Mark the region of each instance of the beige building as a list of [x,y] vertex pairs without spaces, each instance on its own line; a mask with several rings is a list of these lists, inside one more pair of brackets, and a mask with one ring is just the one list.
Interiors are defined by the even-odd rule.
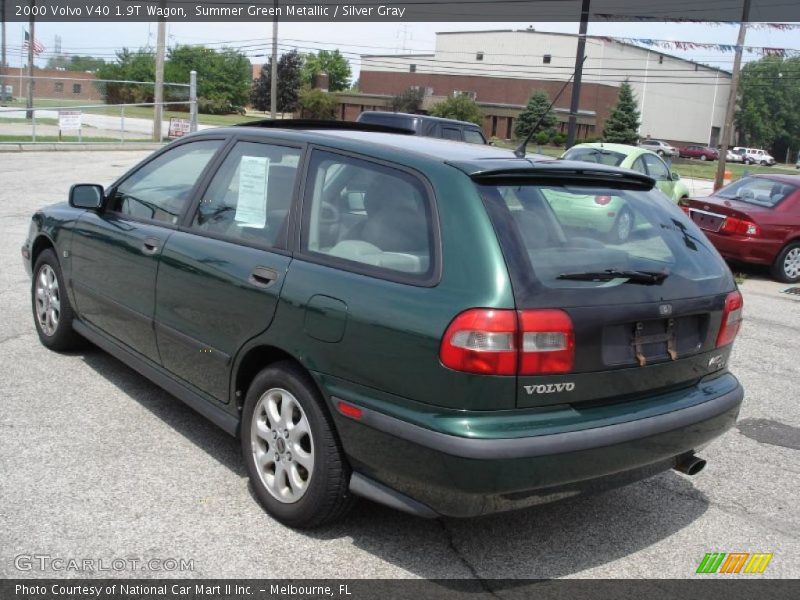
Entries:
[[[359,88],[365,94],[394,95],[413,85],[423,88],[432,100],[460,93],[468,94],[484,107],[503,107],[509,111],[521,108],[535,89],[545,89],[552,97],[573,72],[577,43],[577,35],[534,31],[518,30],[437,33],[435,51],[429,54],[387,55],[363,55],[361,65]],[[581,119],[587,128],[578,137],[601,135],[604,123],[615,103],[621,82],[629,78],[637,99],[641,116],[640,135],[681,143],[718,144],[730,87],[730,73],[660,52],[598,36],[588,36],[580,108]],[[561,121],[566,120],[571,92],[571,85],[555,105]],[[492,122],[486,122],[483,130],[492,135]],[[500,126],[503,131],[512,124],[510,120]],[[505,137],[501,131],[494,131],[500,137]]]

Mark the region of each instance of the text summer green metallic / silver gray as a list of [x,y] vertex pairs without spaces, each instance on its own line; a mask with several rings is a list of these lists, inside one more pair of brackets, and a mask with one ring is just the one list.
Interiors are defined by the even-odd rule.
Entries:
[[[520,508],[631,482],[671,468],[695,475],[706,463],[694,453],[733,426],[744,395],[727,364],[742,317],[742,300],[728,268],[698,228],[641,173],[602,165],[538,157],[518,158],[503,149],[413,136],[364,125],[339,123],[312,127],[291,123],[209,130],[177,140],[139,164],[107,189],[85,184],[73,186],[69,201],[38,210],[21,253],[32,278],[32,312],[41,343],[54,350],[68,350],[83,336],[131,366],[241,440],[242,455],[258,499],[274,517],[293,527],[313,527],[342,516],[358,495],[422,516],[469,516]],[[624,210],[627,225],[624,237],[606,225]],[[583,203],[603,208],[581,211],[581,221],[559,219]]]

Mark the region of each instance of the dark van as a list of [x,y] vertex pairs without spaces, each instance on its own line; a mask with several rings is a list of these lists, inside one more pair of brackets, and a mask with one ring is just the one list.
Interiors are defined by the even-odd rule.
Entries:
[[377,111],[365,111],[360,114],[357,121],[362,123],[395,127],[414,131],[416,135],[464,142],[476,144],[488,144],[479,126],[471,122],[414,114]]

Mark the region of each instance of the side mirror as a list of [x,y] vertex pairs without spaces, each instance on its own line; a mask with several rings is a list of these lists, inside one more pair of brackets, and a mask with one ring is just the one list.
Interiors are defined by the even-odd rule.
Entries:
[[671,178],[673,181],[677,181],[680,180],[680,176],[677,172],[673,171],[671,173]]
[[75,184],[70,188],[69,197],[69,203],[71,207],[96,210],[102,207],[104,199],[104,187],[96,184]]

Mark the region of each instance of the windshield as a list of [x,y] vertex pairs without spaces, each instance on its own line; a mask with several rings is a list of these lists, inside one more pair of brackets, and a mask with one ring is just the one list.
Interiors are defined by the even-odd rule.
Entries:
[[798,188],[790,184],[776,181],[767,178],[745,177],[718,191],[716,195],[721,198],[736,200],[759,206],[770,208],[774,207]]
[[606,187],[542,184],[543,185],[483,185],[480,190],[504,251],[519,300],[526,306],[578,306],[607,301],[658,301],[667,298],[693,297],[723,292],[733,287],[729,270],[702,232],[675,206],[667,202],[658,191],[635,191]]
[[627,156],[621,153],[607,150],[600,148],[583,148],[574,148],[566,152],[562,158],[566,160],[572,160],[597,163],[612,166],[620,166]]

